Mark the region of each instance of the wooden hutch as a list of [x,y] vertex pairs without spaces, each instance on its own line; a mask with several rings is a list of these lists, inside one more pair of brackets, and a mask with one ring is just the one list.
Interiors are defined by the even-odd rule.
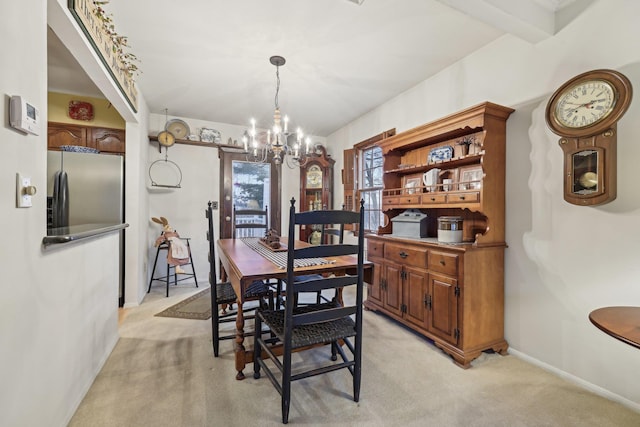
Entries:
[[[508,345],[504,337],[505,178],[506,122],[513,109],[486,102],[396,135],[379,142],[384,157],[383,196],[382,207],[388,221],[376,234],[367,236],[368,259],[374,264],[374,278],[369,286],[365,308],[380,311],[434,341],[435,345],[453,357],[456,364],[465,368],[486,349],[506,354]],[[427,215],[427,237],[394,237],[392,219],[407,209],[416,209]],[[437,219],[441,216],[462,216],[462,243],[438,243]],[[423,175],[435,168],[438,179],[425,185]]]

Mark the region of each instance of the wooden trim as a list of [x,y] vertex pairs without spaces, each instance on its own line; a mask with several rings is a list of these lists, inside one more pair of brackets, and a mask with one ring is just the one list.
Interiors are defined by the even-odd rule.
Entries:
[[[238,146],[234,145],[220,144],[198,141],[175,139],[175,143],[178,144],[207,147],[210,148],[226,149],[240,152],[244,153],[243,147]],[[159,141],[157,135],[149,135],[149,140],[155,142]]]

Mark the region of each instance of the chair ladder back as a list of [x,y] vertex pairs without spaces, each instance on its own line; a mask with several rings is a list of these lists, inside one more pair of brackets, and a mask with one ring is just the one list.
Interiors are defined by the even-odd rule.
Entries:
[[307,258],[326,257],[346,255],[354,255],[358,253],[358,245],[348,244],[344,244],[340,245],[319,245],[296,249],[294,249],[295,253],[294,255],[296,259]]
[[215,251],[215,241],[213,219],[213,213],[212,202],[208,201],[208,206],[205,212],[205,215],[208,221],[208,228],[206,237],[209,243],[209,250],[208,259],[210,267],[209,282],[212,287],[215,287],[217,280],[216,262]]
[[313,311],[308,313],[296,314],[292,316],[294,327],[307,324],[319,323],[339,319],[356,314],[357,307],[353,306],[349,306],[347,307],[342,307],[330,308],[319,311]]
[[[269,229],[269,223],[268,206],[265,205],[264,210],[258,209],[237,209],[236,205],[234,205],[233,212],[233,227],[232,234],[233,238],[249,237],[252,236],[251,230],[263,229],[265,234]],[[241,232],[241,230],[245,230],[245,232]]]
[[300,282],[296,282],[293,291],[294,293],[321,291],[327,289],[332,289],[355,285],[359,282],[357,276],[339,276],[337,277],[333,277],[311,280]]

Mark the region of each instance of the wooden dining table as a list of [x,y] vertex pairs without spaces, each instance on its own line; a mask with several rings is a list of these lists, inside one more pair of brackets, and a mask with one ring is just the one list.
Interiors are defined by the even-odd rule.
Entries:
[[[242,239],[218,239],[218,255],[222,266],[221,279],[231,283],[237,296],[236,336],[234,342],[236,379],[241,380],[245,378],[243,371],[247,363],[251,363],[253,359],[253,348],[247,350],[244,344],[244,332],[245,320],[243,310],[243,306],[245,291],[250,284],[257,280],[278,279],[285,279],[287,274],[286,268],[281,267],[253,248]],[[355,273],[357,259],[354,255],[333,257],[329,263],[304,267],[299,267],[295,269],[297,275],[333,273],[337,275]],[[365,261],[365,282],[370,283],[372,264]],[[296,247],[309,246],[306,242],[296,241]],[[286,248],[287,238],[281,236],[281,242]],[[286,259],[286,251],[282,252]]]

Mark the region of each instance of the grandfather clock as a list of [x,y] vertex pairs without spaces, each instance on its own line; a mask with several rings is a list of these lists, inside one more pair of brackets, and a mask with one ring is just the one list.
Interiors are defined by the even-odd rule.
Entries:
[[[333,166],[335,162],[326,152],[325,146],[317,145],[314,149],[314,153],[309,157],[307,162],[300,169],[300,188],[299,211],[304,211],[326,209],[333,209]],[[300,233],[300,239],[317,245],[320,241],[320,230],[315,230],[313,226],[301,226]]]

